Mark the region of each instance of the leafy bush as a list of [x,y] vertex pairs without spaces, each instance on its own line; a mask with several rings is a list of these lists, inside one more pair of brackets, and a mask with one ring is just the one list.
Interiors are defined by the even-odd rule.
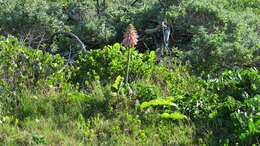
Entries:
[[[20,119],[33,118],[38,117],[41,115],[52,116],[55,110],[60,111],[69,115],[75,115],[84,113],[85,107],[81,109],[80,102],[89,102],[89,97],[82,93],[77,91],[76,87],[67,82],[70,77],[71,72],[70,67],[64,64],[64,59],[58,55],[54,56],[39,50],[35,50],[21,45],[16,38],[9,37],[7,38],[1,38],[0,45],[0,98],[1,96],[0,103],[5,105],[2,112],[7,115],[11,113]],[[45,93],[52,97],[57,97],[52,95],[61,89],[64,93],[55,101],[55,99],[45,98],[41,94]],[[63,110],[69,106],[69,110]],[[64,104],[67,100],[69,104]],[[57,104],[57,107],[54,105]]]
[[[76,65],[79,69],[77,71],[75,75],[75,80],[83,85],[91,81],[95,80],[108,81],[115,80],[118,75],[123,76],[126,74],[127,54],[126,48],[117,43],[112,46],[107,46],[103,49],[99,50],[92,50],[85,54],[81,54],[81,55]],[[130,75],[130,79],[132,80],[140,78],[150,78],[153,67],[155,60],[155,56],[154,52],[148,52],[145,54],[138,53],[133,47],[131,51],[131,56],[132,60],[130,64],[130,69],[129,73]]]
[[253,41],[258,37],[257,33],[253,30],[249,31],[244,29],[248,27],[242,27],[237,28],[234,33],[230,34],[226,34],[222,31],[223,32],[217,32],[209,34],[203,29],[199,29],[198,34],[193,36],[192,45],[193,49],[187,53],[187,56],[193,65],[193,68],[197,71],[208,71],[206,72],[214,71],[218,71],[222,69],[229,68],[236,66],[254,66],[253,62],[255,61],[256,54],[255,54],[257,50],[260,46],[257,42],[259,41]]
[[[0,2],[0,30],[1,34],[6,36],[10,34],[17,37],[23,44],[31,46],[33,48],[42,48],[41,43],[47,43],[47,41],[52,34],[58,31],[70,31],[78,35],[87,46],[87,48],[94,48],[103,47],[105,43],[114,43],[117,38],[121,35],[123,28],[119,22],[121,20],[117,17],[120,13],[124,13],[124,11],[118,8],[123,5],[118,2],[103,1],[102,4],[99,0],[98,2],[81,0],[79,1],[70,0],[62,1],[53,1],[45,0],[41,1],[33,0],[5,0],[4,2]],[[67,48],[68,46],[58,42],[59,48]]]
[[3,37],[0,42],[0,77],[1,79],[0,86],[3,86],[7,88],[26,88],[30,87],[35,88],[46,85],[58,86],[67,80],[66,69],[68,72],[68,67],[64,66],[64,60],[58,55],[53,56],[49,54],[43,54],[43,52],[39,50],[34,50],[27,47],[21,45],[15,38],[10,37],[5,39]]
[[237,70],[224,72],[222,76],[218,80],[214,80],[212,84],[215,91],[219,96],[214,107],[214,111],[208,116],[211,118],[219,118],[228,123],[236,133],[235,137],[238,138],[238,137],[244,142],[254,143],[256,141],[256,137],[259,132],[259,118],[258,113],[259,109],[260,81],[259,71],[252,69],[250,70]]
[[30,47],[40,48],[41,42],[46,41],[47,37],[55,31],[63,29],[65,25],[62,20],[66,19],[66,15],[62,14],[61,8],[62,10],[62,5],[58,3],[51,5],[45,1],[27,0],[19,1],[21,0],[5,0],[5,2],[0,3],[0,12],[1,10],[0,19],[0,24],[1,28],[0,30],[1,34],[6,36],[10,34],[16,36],[24,44],[32,46]]
[[135,82],[131,84],[131,86],[136,95],[136,97],[140,103],[141,102],[148,101],[162,97],[162,94],[158,88],[159,87],[155,85],[146,81],[147,82]]
[[[257,62],[256,58],[259,54],[260,42],[259,37],[260,34],[258,29],[260,20],[259,16],[255,12],[258,3],[260,2],[254,1],[250,2],[250,4],[244,1],[229,1],[225,0],[219,1],[212,0],[208,1],[196,1],[181,1],[180,3],[171,5],[169,9],[166,10],[166,16],[171,21],[176,41],[181,43],[176,44],[180,49],[184,51],[184,60],[190,62],[193,66],[194,70],[200,73],[204,71],[209,72],[214,71],[218,71],[225,68],[231,68],[235,66],[256,66],[255,62]],[[238,13],[236,7],[240,5],[240,12]]]
[[260,78],[259,71],[254,69],[246,70],[237,69],[232,71],[227,71],[222,74],[222,76],[215,80],[213,80],[214,82],[212,83],[214,88],[218,95],[219,95],[224,98],[228,96],[232,96],[233,97],[237,100],[242,101],[246,99],[252,98],[256,96],[258,94],[260,94]]

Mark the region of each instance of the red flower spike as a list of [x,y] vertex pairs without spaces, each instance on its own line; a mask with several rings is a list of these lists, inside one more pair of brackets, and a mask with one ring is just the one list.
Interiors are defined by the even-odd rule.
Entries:
[[127,47],[135,47],[133,46],[137,45],[139,35],[138,37],[138,35],[135,27],[131,24],[130,24],[126,32],[125,31],[123,38],[124,36],[124,38],[122,43]]

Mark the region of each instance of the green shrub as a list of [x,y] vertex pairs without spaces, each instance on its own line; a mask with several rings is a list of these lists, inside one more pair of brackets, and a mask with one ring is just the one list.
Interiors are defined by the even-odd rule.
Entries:
[[[91,50],[86,54],[82,54],[76,64],[79,67],[75,75],[75,80],[83,85],[85,85],[94,80],[101,80],[102,82],[106,81],[107,82],[115,80],[119,75],[123,77],[126,73],[127,55],[126,48],[117,43],[112,46],[107,46],[103,49],[99,50]],[[131,51],[132,52],[131,56],[132,60],[130,64],[130,79],[132,80],[140,78],[150,79],[155,59],[155,55],[153,51],[145,54],[139,53],[133,47]]]
[[231,68],[235,66],[254,66],[253,62],[255,61],[256,54],[255,54],[257,50],[260,46],[259,41],[255,41],[255,38],[259,38],[257,34],[254,30],[246,30],[247,26],[241,26],[236,29],[234,33],[228,34],[224,34],[226,33],[222,31],[218,32],[208,34],[203,28],[199,29],[198,34],[193,36],[192,44],[193,50],[187,52],[187,56],[189,60],[193,64],[193,69],[199,72],[204,71],[208,72],[213,71],[218,71],[222,70],[226,68]]
[[131,86],[136,95],[136,98],[141,102],[148,101],[162,97],[162,94],[158,88],[159,87],[155,85],[148,82],[134,82]]
[[0,4],[0,12],[1,10],[0,19],[0,24],[1,28],[0,30],[1,34],[6,36],[11,34],[15,36],[25,45],[29,45],[32,47],[39,48],[40,43],[46,40],[49,35],[58,30],[63,29],[65,25],[62,20],[67,18],[62,12],[62,5],[58,3],[51,5],[45,1],[29,0],[7,0]]
[[232,71],[232,70],[224,72],[221,77],[220,77],[212,82],[214,88],[218,95],[219,95],[223,98],[230,96],[234,97],[236,100],[243,101],[243,100],[255,97],[258,94],[260,94],[260,78],[259,71],[254,69],[245,70],[237,69]]
[[58,86],[63,82],[67,81],[67,76],[66,71],[68,71],[68,67],[64,65],[64,59],[57,55],[53,56],[49,54],[43,54],[43,52],[39,50],[34,50],[27,47],[21,45],[15,38],[10,37],[5,39],[3,37],[0,42],[0,77],[1,79],[0,86],[7,88],[15,89],[20,88],[29,88],[27,87],[36,88],[47,85]]
[[222,76],[218,80],[213,80],[212,84],[215,91],[219,96],[216,102],[217,104],[213,106],[214,113],[213,111],[209,116],[211,118],[220,118],[222,122],[226,121],[230,126],[230,128],[234,131],[236,139],[240,139],[244,143],[255,143],[256,141],[257,134],[259,134],[259,118],[258,113],[259,109],[260,81],[259,71],[253,69],[247,70],[242,70],[236,69],[238,70],[224,72]]
[[[121,35],[124,28],[119,22],[120,20],[117,16],[125,11],[119,9],[119,7],[123,5],[119,2],[103,1],[94,1],[78,0],[54,1],[44,0],[40,1],[34,0],[5,0],[4,2],[0,2],[0,24],[1,28],[0,30],[1,34],[6,36],[10,34],[16,37],[25,44],[30,46],[33,48],[42,48],[41,43],[46,43],[52,34],[58,31],[70,31],[78,35],[87,46],[87,48],[95,48],[102,47],[106,44],[110,43],[114,43],[117,38]],[[57,42],[58,48],[67,48],[69,47]]]
[[224,0],[218,1],[214,0],[206,1],[181,1],[180,3],[171,5],[169,9],[166,10],[166,16],[171,22],[176,42],[181,42],[175,45],[184,52],[184,61],[188,61],[192,64],[192,68],[199,73],[205,72],[207,73],[216,71],[220,71],[225,68],[231,68],[235,66],[241,66],[245,67],[250,66],[256,66],[255,62],[257,62],[256,58],[259,54],[260,42],[259,37],[260,33],[258,29],[260,20],[259,16],[255,12],[258,6],[259,2],[255,1],[250,2],[244,1],[230,1]]

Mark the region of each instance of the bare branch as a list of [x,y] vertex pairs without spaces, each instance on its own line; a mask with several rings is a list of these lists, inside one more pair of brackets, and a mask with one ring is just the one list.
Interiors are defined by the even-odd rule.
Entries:
[[48,42],[48,46],[47,49],[50,49],[50,46],[53,42],[55,36],[62,34],[68,37],[71,37],[77,40],[77,41],[81,46],[82,50],[80,51],[86,52],[86,47],[84,43],[79,39],[79,37],[74,34],[70,32],[59,31],[59,32],[54,33],[50,38]]
[[135,0],[129,5],[131,6],[135,5],[135,3],[139,0]]
[[156,28],[148,29],[147,28],[144,32],[147,34],[151,34],[157,32],[161,29],[161,26],[159,24]]

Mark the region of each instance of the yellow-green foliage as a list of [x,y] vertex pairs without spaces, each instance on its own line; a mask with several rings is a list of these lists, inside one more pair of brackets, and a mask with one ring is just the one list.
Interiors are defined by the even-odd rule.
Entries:
[[176,107],[178,106],[174,103],[173,103],[170,101],[163,99],[155,99],[147,102],[143,102],[140,106],[141,111],[142,110],[146,108],[160,106],[165,106]]
[[158,115],[162,118],[169,119],[187,119],[187,116],[184,115],[178,112],[176,112],[172,113],[168,114],[170,113],[165,113]]
[[[83,85],[94,80],[109,81],[113,81],[120,75],[122,76],[126,74],[127,55],[127,51],[125,47],[120,45],[119,43],[115,43],[114,45],[110,46],[106,46],[102,49],[89,51],[87,54],[81,54],[79,59],[75,65],[79,68],[75,76],[74,80],[81,83]],[[131,56],[132,60],[130,64],[130,70],[129,72],[130,76],[130,80],[138,79],[143,78],[151,78],[151,75],[156,57],[154,51],[148,52],[144,54],[138,52],[135,48],[131,48]]]

